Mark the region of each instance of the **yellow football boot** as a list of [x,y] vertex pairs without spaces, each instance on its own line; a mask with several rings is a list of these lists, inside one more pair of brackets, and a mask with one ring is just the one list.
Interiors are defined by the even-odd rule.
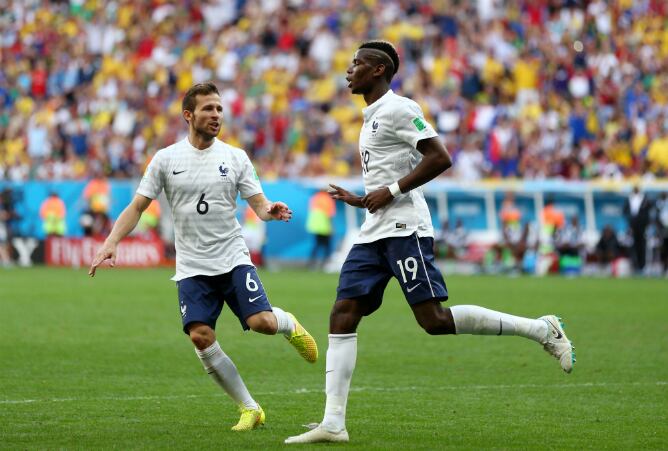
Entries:
[[295,328],[290,335],[285,337],[289,342],[306,361],[312,363],[316,362],[318,355],[318,350],[316,342],[306,329],[299,323],[293,314],[286,312],[291,318],[295,324]]
[[264,425],[266,416],[262,408],[258,405],[258,409],[251,409],[240,406],[239,408],[241,415],[239,420],[237,424],[230,429],[233,431],[249,431],[258,427]]

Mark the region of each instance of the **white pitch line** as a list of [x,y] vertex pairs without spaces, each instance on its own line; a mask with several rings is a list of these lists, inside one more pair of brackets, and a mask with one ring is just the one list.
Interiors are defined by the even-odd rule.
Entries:
[[[536,388],[545,389],[554,388],[559,389],[609,387],[667,386],[668,381],[651,382],[616,383],[612,382],[563,384],[553,384],[549,385],[535,384],[464,385],[450,386],[435,386],[371,387],[351,387],[350,392],[415,392],[428,391],[483,390],[528,389]],[[144,396],[128,396],[85,398],[61,398],[0,400],[0,405],[43,403],[109,401],[144,401],[186,399],[205,397],[211,397],[211,394],[192,395],[166,395]],[[270,396],[294,394],[324,393],[324,388],[311,389],[307,388],[300,388],[295,390],[256,392],[256,396]],[[223,396],[221,392],[218,396]]]

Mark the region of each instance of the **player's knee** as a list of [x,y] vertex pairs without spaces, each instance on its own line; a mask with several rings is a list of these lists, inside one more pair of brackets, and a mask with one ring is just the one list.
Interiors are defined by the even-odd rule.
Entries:
[[354,307],[344,302],[336,302],[330,314],[330,333],[341,334],[350,333],[354,333],[363,315]]
[[246,319],[246,321],[251,330],[255,332],[266,334],[275,334],[277,329],[277,325],[276,320],[274,315],[269,312],[260,312]]
[[215,335],[210,328],[199,327],[190,330],[189,335],[192,342],[197,349],[202,350],[207,348],[213,344],[215,340]]

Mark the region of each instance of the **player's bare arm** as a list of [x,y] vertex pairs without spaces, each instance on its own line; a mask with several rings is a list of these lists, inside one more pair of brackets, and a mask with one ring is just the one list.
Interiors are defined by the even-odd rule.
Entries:
[[113,226],[112,230],[93,260],[88,274],[94,278],[97,267],[109,258],[111,267],[115,266],[116,252],[117,244],[134,229],[138,222],[144,210],[148,207],[152,200],[144,196],[137,194],[126,208],[122,212]]
[[329,185],[331,189],[328,192],[332,198],[336,200],[340,200],[351,206],[360,208],[364,208],[362,201],[362,197],[354,194],[336,185],[330,184]]
[[[417,149],[423,156],[421,162],[407,175],[398,181],[399,188],[401,193],[405,193],[426,183],[433,179],[452,166],[452,160],[446,148],[438,137],[424,139],[419,141],[417,145]],[[363,206],[367,208],[370,213],[374,213],[379,209],[385,207],[395,198],[389,187],[384,187],[369,193],[361,199]]]
[[288,222],[292,216],[292,212],[286,204],[280,201],[272,202],[265,197],[261,192],[247,199],[248,203],[258,216],[258,217],[264,221],[277,220]]

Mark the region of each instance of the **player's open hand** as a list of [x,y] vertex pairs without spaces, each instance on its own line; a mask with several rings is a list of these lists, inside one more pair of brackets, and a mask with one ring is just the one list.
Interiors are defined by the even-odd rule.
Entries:
[[292,212],[285,203],[281,202],[273,202],[268,206],[266,211],[273,219],[277,220],[281,220],[288,223],[292,216]]
[[328,192],[332,198],[336,200],[340,200],[354,207],[363,208],[363,205],[361,200],[362,198],[336,185],[330,184],[329,185],[331,189]]
[[109,265],[113,267],[115,266],[116,254],[116,245],[112,244],[109,244],[105,242],[101,248],[98,251],[95,257],[92,262],[91,266],[88,273],[90,277],[94,277],[96,272],[97,267],[102,264],[105,260],[109,259],[110,261]]
[[362,198],[362,203],[365,208],[372,214],[389,204],[394,198],[387,187],[384,187],[369,193]]

